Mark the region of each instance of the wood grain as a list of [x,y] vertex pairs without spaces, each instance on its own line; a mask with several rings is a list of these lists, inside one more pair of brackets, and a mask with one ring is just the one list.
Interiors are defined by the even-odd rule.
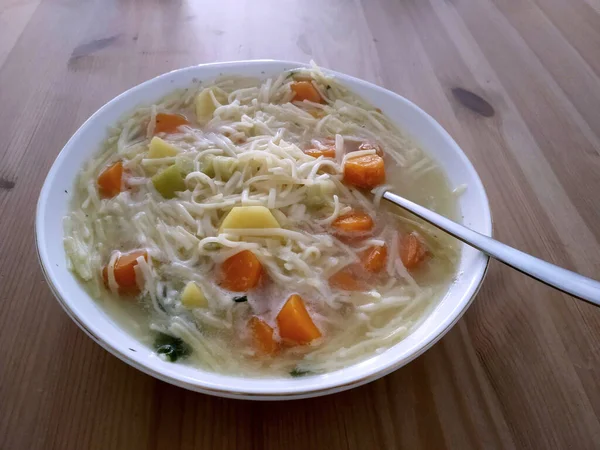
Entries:
[[118,93],[165,71],[203,62],[258,58],[276,58],[306,61],[313,57],[321,65],[381,84],[409,98],[433,115],[459,142],[484,180],[493,210],[496,236],[509,244],[589,276],[600,278],[600,5],[599,0],[310,0],[299,2],[225,0],[216,2],[97,0],[0,0],[0,317],[0,449],[193,449],[287,449],[598,448],[600,442],[600,312],[494,263],[473,307],[445,338],[422,357],[385,378],[358,389],[318,399],[278,403],[225,400],[188,392],[145,376],[99,348],[72,323],[53,298],[38,267],[33,238],[33,219],[37,197],[46,173],[63,144],[89,115]]

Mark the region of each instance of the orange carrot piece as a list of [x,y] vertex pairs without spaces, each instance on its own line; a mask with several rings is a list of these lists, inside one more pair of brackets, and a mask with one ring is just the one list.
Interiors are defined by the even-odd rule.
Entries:
[[374,223],[371,217],[366,213],[359,211],[350,211],[350,212],[342,215],[333,221],[332,226],[334,228],[338,231],[345,233],[362,232],[367,232],[372,230]]
[[154,134],[157,134],[161,132],[168,133],[172,133],[176,131],[178,127],[184,125],[188,125],[189,121],[183,116],[178,114],[158,113],[156,116],[156,123],[154,131]]
[[336,155],[335,150],[335,146],[327,146],[327,147],[319,149],[320,148],[311,148],[304,151],[304,153],[315,158],[322,156],[326,158],[335,158]]
[[363,291],[367,289],[366,284],[356,276],[351,268],[348,267],[341,270],[333,275],[329,278],[329,283],[331,287],[343,290],[350,291]]
[[292,83],[291,88],[294,93],[292,101],[301,101],[308,100],[315,103],[324,103],[324,102],[320,94],[310,81],[300,81]]
[[298,294],[293,294],[288,299],[283,307],[277,316],[277,323],[279,328],[279,332],[282,339],[298,344],[306,344],[317,338],[321,337],[321,333],[314,323],[312,319],[307,311],[302,298]]
[[254,316],[249,320],[249,326],[252,332],[255,347],[262,353],[270,355],[275,353],[278,349],[278,345],[273,336],[274,332],[272,327],[258,317]]
[[101,197],[106,198],[112,198],[121,192],[122,188],[123,166],[120,160],[102,171],[97,180],[98,187]]
[[344,181],[349,184],[356,187],[366,189],[371,189],[385,182],[385,166],[382,156],[374,155],[367,155],[361,156],[347,160],[344,166]]
[[387,246],[383,245],[384,246],[373,246],[365,250],[360,256],[361,261],[362,265],[367,272],[373,273],[377,273],[381,271],[384,267],[386,263],[387,257]]
[[358,148],[359,151],[368,150],[375,150],[377,155],[381,157],[383,157],[383,151],[379,145],[375,143],[367,141],[364,141]]
[[245,250],[232,256],[225,260],[221,266],[221,286],[231,291],[238,292],[244,292],[249,290],[256,286],[259,282],[263,271],[261,263],[255,255],[250,250]]
[[[138,294],[140,291],[137,285],[136,279],[135,266],[137,266],[137,258],[143,256],[146,261],[148,260],[148,253],[144,250],[137,250],[129,253],[120,255],[115,262],[114,267],[114,277],[119,289],[119,294]],[[108,268],[106,265],[102,271],[103,280],[105,285],[108,287]]]
[[428,255],[428,251],[425,245],[419,237],[415,233],[406,234],[400,241],[399,246],[399,251],[401,260],[406,269],[411,270],[418,268]]

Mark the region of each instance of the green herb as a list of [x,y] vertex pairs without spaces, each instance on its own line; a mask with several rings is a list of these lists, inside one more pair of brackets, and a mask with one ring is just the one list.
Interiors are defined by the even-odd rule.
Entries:
[[234,297],[233,300],[234,302],[239,303],[247,302],[248,300],[247,296],[237,296],[239,297]]
[[293,377],[300,377],[313,374],[314,373],[308,370],[304,370],[296,368],[294,368],[289,374]]
[[163,333],[159,333],[156,338],[154,343],[154,347],[157,353],[166,357],[172,362],[185,358],[191,353],[191,348],[181,339]]

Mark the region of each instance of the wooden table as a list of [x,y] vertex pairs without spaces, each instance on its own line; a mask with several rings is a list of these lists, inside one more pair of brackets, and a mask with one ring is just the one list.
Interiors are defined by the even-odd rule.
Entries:
[[38,265],[33,236],[35,203],[46,173],[64,143],[92,112],[119,93],[164,71],[204,62],[260,58],[315,60],[321,65],[372,81],[406,96],[434,116],[457,140],[481,174],[491,202],[498,239],[588,276],[600,277],[600,0],[356,0],[252,1],[0,0],[0,449],[341,449],[598,448],[600,441],[600,311],[494,263],[475,303],[452,331],[422,357],[385,378],[349,392],[311,400],[274,403],[226,400],[189,392],[158,381],[131,368],[96,345],[63,312],[46,285]]

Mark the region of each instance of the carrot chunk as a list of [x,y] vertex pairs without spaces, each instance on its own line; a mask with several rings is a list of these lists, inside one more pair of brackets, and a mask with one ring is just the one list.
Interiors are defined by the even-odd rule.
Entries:
[[367,289],[366,284],[361,280],[356,275],[351,268],[348,267],[341,270],[333,275],[329,279],[329,283],[331,287],[343,290],[350,291],[363,291]]
[[168,133],[172,133],[176,131],[178,127],[184,125],[188,125],[189,121],[183,116],[178,114],[158,113],[156,116],[156,122],[154,132],[155,135],[161,132]]
[[104,198],[112,198],[121,192],[122,188],[123,165],[121,161],[118,161],[104,170],[98,177],[97,182],[100,194]]
[[366,213],[359,211],[351,211],[340,216],[332,222],[332,227],[339,231],[344,233],[363,232],[367,232],[372,230],[374,223],[371,217]]
[[[115,280],[119,288],[119,294],[129,294],[134,295],[140,292],[136,279],[135,267],[138,263],[137,260],[141,255],[147,262],[149,256],[145,250],[137,250],[129,253],[120,255],[115,262],[113,270]],[[108,268],[106,265],[102,271],[104,283],[107,287],[109,286],[108,277]]]
[[384,246],[373,246],[365,250],[360,256],[361,261],[362,265],[367,272],[373,273],[377,273],[381,271],[384,267],[387,259],[387,246],[383,245]]
[[324,103],[324,102],[320,94],[310,81],[299,81],[291,84],[291,88],[294,94],[292,101],[300,101],[307,100],[316,103]]
[[272,327],[258,317],[254,316],[249,320],[249,326],[251,330],[255,347],[262,353],[270,355],[275,353],[278,349],[278,345],[273,336],[274,331]]
[[359,151],[368,150],[375,150],[377,155],[381,157],[383,157],[383,151],[379,145],[375,143],[368,141],[364,141],[358,148]]
[[329,137],[319,140],[319,145],[315,145],[315,147],[304,150],[304,153],[315,158],[322,156],[328,158],[335,158],[336,154],[336,149],[335,138]]
[[406,269],[411,270],[418,268],[428,255],[428,251],[422,240],[414,233],[407,234],[400,240],[399,247],[399,251],[401,260]]
[[249,290],[256,286],[259,282],[263,271],[261,263],[255,255],[250,250],[245,250],[232,256],[225,260],[221,266],[221,286],[231,291],[238,292],[244,292]]
[[347,160],[344,165],[344,180],[346,183],[359,188],[367,189],[371,189],[385,182],[385,165],[382,157],[375,154],[361,156]]
[[327,146],[327,147],[319,149],[320,148],[311,148],[304,151],[304,153],[315,158],[322,156],[326,158],[332,158],[336,157],[335,146]]
[[293,294],[288,299],[283,307],[277,316],[277,323],[279,328],[279,332],[282,339],[298,344],[306,344],[317,338],[321,337],[321,333],[314,323],[306,309],[302,298],[298,294]]

